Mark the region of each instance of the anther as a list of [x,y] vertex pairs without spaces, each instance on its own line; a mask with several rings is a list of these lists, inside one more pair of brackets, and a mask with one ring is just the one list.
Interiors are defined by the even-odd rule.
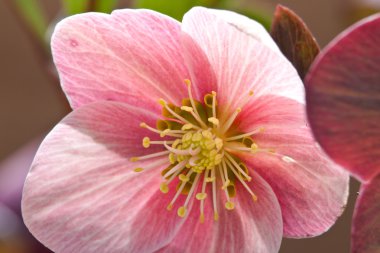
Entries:
[[209,119],[208,117],[208,121],[214,125],[217,126],[219,125],[219,120],[218,119],[214,117],[210,117]]
[[139,168],[135,168],[134,171],[137,172],[142,172],[144,169],[140,167]]
[[185,217],[187,210],[185,206],[180,206],[182,207],[178,208],[177,212],[178,216],[182,218]]
[[189,130],[193,128],[193,125],[191,124],[184,124],[181,129],[182,130],[184,131]]
[[207,196],[207,194],[203,192],[202,193],[198,193],[196,194],[196,198],[199,200],[204,200]]
[[129,159],[131,162],[135,162],[139,160],[139,158],[137,157],[132,157]]
[[184,81],[187,86],[191,86],[191,81],[189,79],[185,79]]
[[161,98],[161,99],[158,100],[159,104],[163,106],[164,107],[165,107],[167,103],[166,102],[165,100]]
[[144,137],[143,140],[142,144],[144,148],[149,148],[150,146],[150,138],[148,137]]
[[166,137],[164,136],[170,132],[170,129],[166,129],[160,133],[160,137]]
[[229,201],[228,200],[225,204],[225,208],[228,210],[233,210],[235,206],[233,202]]
[[160,185],[160,190],[161,192],[166,194],[167,192],[168,194],[169,188],[167,184],[168,183],[162,182]]
[[182,174],[181,175],[180,173],[179,178],[182,182],[188,182],[190,180],[186,175]]
[[181,110],[188,112],[193,112],[194,111],[192,107],[186,106],[181,106]]

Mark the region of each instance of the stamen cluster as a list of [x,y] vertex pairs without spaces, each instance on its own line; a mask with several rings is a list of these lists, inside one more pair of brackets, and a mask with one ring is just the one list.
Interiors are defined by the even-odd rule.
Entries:
[[[176,194],[166,209],[171,210],[180,194],[187,195],[185,203],[178,208],[177,212],[180,217],[184,217],[187,213],[189,202],[193,196],[200,201],[200,221],[204,222],[204,202],[207,197],[207,184],[211,185],[212,200],[214,212],[214,219],[218,221],[217,197],[217,184],[226,196],[225,208],[229,210],[234,209],[234,204],[231,200],[236,194],[236,183],[240,182],[256,202],[257,198],[246,182],[251,180],[247,166],[233,154],[237,152],[247,152],[252,154],[262,151],[250,136],[263,131],[262,127],[249,133],[230,136],[228,131],[242,108],[237,108],[235,112],[221,123],[217,115],[217,101],[215,92],[205,95],[203,103],[192,98],[191,85],[190,80],[184,80],[188,88],[189,98],[183,100],[180,107],[168,103],[161,98],[159,102],[163,108],[162,114],[165,120],[157,120],[156,129],[142,122],[140,126],[160,135],[164,140],[152,140],[148,137],[144,137],[142,143],[145,148],[149,148],[153,144],[161,145],[167,150],[160,152],[138,157],[132,157],[131,162],[163,156],[167,156],[170,165],[161,172],[163,179],[159,189],[164,193],[168,193],[170,184],[177,181]],[[141,172],[145,168],[136,168],[135,172]],[[249,96],[253,96],[253,92],[249,92]],[[195,193],[196,189],[200,192]]]

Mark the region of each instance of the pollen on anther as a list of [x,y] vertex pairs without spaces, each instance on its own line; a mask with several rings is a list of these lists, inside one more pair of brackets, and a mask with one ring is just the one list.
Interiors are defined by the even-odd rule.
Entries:
[[148,137],[144,137],[143,140],[143,147],[145,148],[149,148],[150,146],[150,138]]
[[178,208],[177,212],[178,216],[183,218],[184,216],[185,218],[186,212],[187,211],[185,206],[180,206],[182,207]]
[[209,123],[210,122],[216,126],[220,125],[219,124],[219,120],[218,119],[214,117],[209,117],[211,118],[208,118]]
[[225,208],[228,210],[233,210],[235,206],[233,202],[229,201],[228,200],[225,204]]
[[207,194],[205,193],[197,193],[196,196],[197,199],[200,200],[204,200],[207,196]]
[[139,158],[137,157],[132,157],[129,159],[131,162],[135,162],[139,160]]
[[193,125],[191,124],[186,124],[182,126],[181,130],[184,131],[189,130],[193,128]]
[[190,86],[191,85],[191,81],[189,79],[185,79],[184,81],[187,86]]
[[168,194],[169,189],[168,185],[164,182],[160,184],[160,190],[161,192],[166,194],[167,192]]
[[161,98],[161,99],[158,100],[159,104],[163,106],[167,105],[166,104],[166,101],[165,100]]
[[186,175],[182,174],[181,175],[180,173],[179,178],[182,182],[188,182],[189,180],[189,179]]
[[142,172],[144,169],[140,167],[139,168],[135,168],[134,171],[137,172]]
[[140,122],[140,127],[145,128],[147,127],[147,124],[143,122],[141,124]]
[[181,106],[181,110],[188,112],[193,112],[194,111],[192,107],[186,106]]

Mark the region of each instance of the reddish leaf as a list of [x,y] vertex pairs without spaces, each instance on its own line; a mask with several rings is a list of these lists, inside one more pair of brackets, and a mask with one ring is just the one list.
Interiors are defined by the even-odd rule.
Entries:
[[379,189],[380,181],[380,173],[370,183],[362,185],[359,196],[357,200],[353,219],[352,232],[352,240],[351,245],[353,253],[380,253],[380,187]]
[[338,163],[346,168],[361,181],[368,181],[380,171],[380,32],[380,13],[358,23],[344,32],[328,45],[326,49],[319,55],[305,80],[308,117],[316,138],[328,154]]
[[292,11],[284,6],[278,5],[276,9],[274,19],[272,24],[271,33],[272,36],[282,52],[295,67],[303,80],[311,64],[319,52],[319,47],[315,39],[310,31],[301,18]]

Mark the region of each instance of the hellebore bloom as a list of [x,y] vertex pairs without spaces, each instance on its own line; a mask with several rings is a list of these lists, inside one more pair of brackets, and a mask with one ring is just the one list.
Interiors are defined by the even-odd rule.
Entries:
[[346,168],[355,177],[363,183],[357,200],[353,219],[352,234],[352,252],[359,253],[369,253],[380,252],[380,191],[379,187],[380,177],[380,46],[380,13],[361,21],[349,28],[331,42],[323,51],[315,61],[306,79],[307,101],[308,116],[316,138],[329,156],[335,161]]
[[306,122],[303,85],[296,71],[280,52],[264,28],[252,20],[231,12],[199,8],[191,9],[184,17],[182,24],[164,15],[148,10],[115,10],[111,15],[91,13],[69,17],[58,24],[52,38],[52,51],[62,84],[74,111],[61,121],[45,139],[37,154],[25,184],[23,200],[23,213],[25,222],[32,233],[53,251],[64,252],[278,252],[282,236],[299,238],[318,235],[327,230],[341,213],[348,194],[348,175],[328,160],[314,141]]

